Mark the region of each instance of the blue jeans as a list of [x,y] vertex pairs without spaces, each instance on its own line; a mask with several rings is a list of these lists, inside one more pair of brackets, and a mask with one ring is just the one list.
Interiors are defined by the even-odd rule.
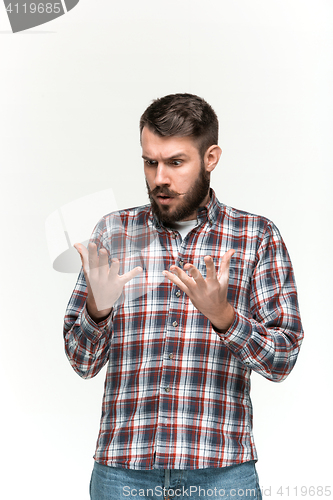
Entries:
[[139,500],[143,498],[164,500],[165,499],[185,499],[200,500],[210,498],[214,499],[245,500],[262,500],[254,460],[240,464],[222,468],[211,468],[191,470],[168,469],[136,470],[111,467],[95,463],[91,478],[90,487],[91,500]]

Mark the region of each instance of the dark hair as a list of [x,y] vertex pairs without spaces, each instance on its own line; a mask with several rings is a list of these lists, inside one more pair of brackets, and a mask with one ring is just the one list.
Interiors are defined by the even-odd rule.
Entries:
[[202,158],[206,151],[210,146],[218,143],[218,120],[216,114],[210,105],[203,99],[195,95],[185,93],[183,94],[173,94],[154,100],[150,106],[145,111],[141,117],[140,122],[140,136],[145,126],[158,135],[164,137],[177,136],[181,137],[192,136],[198,143],[199,152]]

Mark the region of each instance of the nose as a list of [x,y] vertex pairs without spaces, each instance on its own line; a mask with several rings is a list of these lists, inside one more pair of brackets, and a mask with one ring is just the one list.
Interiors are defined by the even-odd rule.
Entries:
[[156,187],[157,186],[166,185],[170,185],[169,171],[167,167],[162,163],[159,162],[157,168],[156,167],[155,180],[154,178]]

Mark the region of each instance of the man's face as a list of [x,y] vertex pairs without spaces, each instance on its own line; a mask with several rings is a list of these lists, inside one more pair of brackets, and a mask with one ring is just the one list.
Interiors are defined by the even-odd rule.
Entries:
[[160,137],[144,126],[141,137],[142,149],[142,156],[144,160],[144,169],[148,193],[153,211],[162,222],[167,224],[178,221],[195,219],[198,207],[206,204],[209,199],[209,192],[210,174],[206,170],[204,162],[200,156],[198,148],[191,137]]

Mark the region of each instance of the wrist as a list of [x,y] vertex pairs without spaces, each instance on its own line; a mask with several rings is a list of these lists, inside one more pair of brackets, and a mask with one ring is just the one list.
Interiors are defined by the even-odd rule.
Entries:
[[87,312],[90,317],[96,324],[105,320],[110,314],[112,310],[112,307],[107,309],[99,310],[98,310],[94,301],[92,302],[88,299],[87,298],[86,306]]
[[221,316],[214,318],[211,319],[211,322],[215,330],[219,332],[220,333],[226,333],[229,329],[233,323],[235,319],[235,309],[228,302],[228,305]]
[[88,314],[93,321],[97,324],[103,321],[108,318],[112,310],[112,307],[110,310],[100,311],[99,310],[98,314],[91,313],[87,307],[87,310]]

